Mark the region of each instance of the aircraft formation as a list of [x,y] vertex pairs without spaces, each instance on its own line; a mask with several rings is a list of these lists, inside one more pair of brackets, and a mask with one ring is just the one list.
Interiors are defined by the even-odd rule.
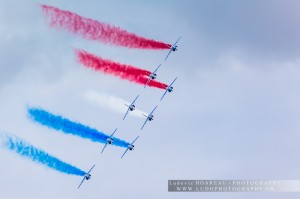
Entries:
[[[123,120],[125,120],[126,116],[131,112],[135,111],[136,107],[136,102],[141,94],[138,94],[131,104],[124,104],[127,108],[127,110],[124,115]],[[143,129],[147,123],[149,120],[149,122],[154,120],[154,115],[153,115],[158,106],[157,104],[154,109],[147,115],[143,114],[142,115],[146,118],[141,128],[142,131]],[[145,85],[144,84],[144,89],[146,88],[149,82],[156,79],[157,77],[157,72],[159,68],[160,68],[162,64],[159,64],[157,68],[150,74]],[[177,79],[177,77],[166,87],[164,92],[161,98],[160,99],[161,102],[162,100],[169,91],[169,93],[173,92],[174,87],[173,86],[173,85]],[[102,154],[107,146],[108,145],[112,145],[114,141],[114,134],[116,133],[117,129],[117,127],[112,134],[106,139],[106,142],[101,152]],[[123,158],[128,151],[129,150],[130,151],[134,150],[135,145],[134,144],[137,140],[139,137],[138,135],[127,147],[125,151],[122,155],[121,158]],[[180,36],[175,43],[171,46],[169,51],[165,59],[165,62],[170,55],[172,51],[173,52],[177,51],[178,47],[177,44],[181,37],[182,36]],[[89,171],[90,172],[86,173],[78,188],[80,188],[81,184],[85,181],[83,180],[89,180],[91,177],[90,171],[94,168],[95,164]]]
[[[150,39],[144,38],[135,34],[123,31],[115,27],[92,19],[84,18],[72,12],[61,10],[55,7],[45,5],[41,5],[42,10],[45,12],[46,16],[50,18],[50,27],[66,28],[67,31],[81,36],[88,39],[102,42],[117,46],[123,46],[129,48],[161,50],[168,50],[164,62],[169,58],[170,54],[178,50],[178,43],[181,38],[181,35],[173,45],[168,44]],[[75,135],[87,139],[103,143],[104,145],[101,151],[101,155],[108,145],[114,145],[126,148],[121,157],[122,158],[130,151],[134,150],[136,142],[140,136],[138,136],[130,143],[115,137],[115,133],[117,132],[117,128],[109,135],[99,132],[95,129],[90,128],[84,125],[70,121],[61,117],[40,109],[32,108],[28,110],[28,114],[32,120],[40,124],[65,133]],[[111,62],[106,60],[102,63],[100,57],[94,57],[86,52],[81,51],[76,55],[80,56],[81,64],[90,63],[90,60],[95,61],[99,64],[97,69],[116,75],[120,75],[120,70],[122,73],[128,73],[130,77],[133,75],[128,72],[133,71],[137,74],[135,82],[143,85],[144,89],[152,86],[165,90],[160,100],[161,102],[167,94],[173,92],[174,88],[174,84],[177,79],[177,77],[168,85],[156,81],[158,74],[158,70],[164,65],[161,62],[152,72],[144,69],[131,66],[126,66],[115,62]],[[10,150],[16,151],[14,147],[19,147],[19,153],[24,156],[28,157],[49,167],[53,168],[58,165],[56,169],[61,171],[65,167],[72,168],[65,173],[84,176],[78,187],[79,189],[84,181],[91,179],[91,172],[95,166],[94,164],[89,171],[85,172],[59,160],[56,158],[24,142],[25,144],[18,146],[18,143],[24,143],[17,140],[20,138],[12,138],[8,137],[6,140]],[[138,94],[130,104],[123,104],[128,108],[124,113],[123,122],[130,113],[135,111],[140,94]],[[141,114],[146,118],[141,127],[141,132],[147,123],[154,120],[154,113],[159,106],[157,104],[149,114]],[[32,154],[42,154],[49,160],[54,160],[58,162],[54,163],[47,163],[43,160],[37,161],[39,158],[32,157]],[[30,154],[27,149],[34,151]],[[75,127],[81,130],[74,131]],[[25,152],[21,152],[23,147]],[[1,139],[4,137],[0,134]],[[106,66],[110,65],[114,67]],[[94,30],[94,32],[89,31]]]

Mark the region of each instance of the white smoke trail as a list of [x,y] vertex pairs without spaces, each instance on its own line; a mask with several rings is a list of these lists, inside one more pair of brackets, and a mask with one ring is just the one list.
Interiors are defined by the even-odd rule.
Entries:
[[[86,100],[87,100],[96,104],[99,106],[103,107],[108,108],[118,113],[123,114],[125,115],[126,111],[127,111],[128,107],[123,104],[131,105],[130,104],[132,103],[120,98],[104,93],[100,93],[95,91],[89,90],[91,91],[87,91],[84,96]],[[127,116],[145,117],[141,114],[147,115],[147,113],[138,109],[135,110],[129,113]],[[136,104],[138,104],[138,100],[137,99]]]

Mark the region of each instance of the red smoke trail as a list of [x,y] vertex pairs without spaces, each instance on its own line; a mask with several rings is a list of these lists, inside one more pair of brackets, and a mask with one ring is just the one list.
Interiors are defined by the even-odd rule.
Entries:
[[171,45],[161,42],[153,40],[138,36],[136,34],[130,33],[125,30],[123,30],[119,27],[114,26],[91,19],[83,17],[69,11],[61,10],[55,7],[44,5],[40,5],[45,14],[50,20],[50,26],[55,27],[59,27],[67,30],[75,34],[81,35],[83,37],[87,39],[101,41],[101,42],[130,48],[149,49],[170,49]]
[[[152,87],[154,87],[162,89],[165,89],[169,86],[166,84],[162,83],[155,80],[151,80],[147,85],[147,86]],[[139,83],[140,83],[144,85],[147,83],[149,76],[139,76],[138,78],[137,76],[138,82]]]
[[151,72],[146,70],[135,67],[128,65],[118,63],[108,60],[103,59],[87,52],[83,50],[77,50],[77,56],[82,64],[95,70],[100,70],[104,72],[105,73],[112,74],[118,76],[120,75],[118,74],[124,74],[132,76],[148,76],[152,73]]
[[[106,60],[89,53],[83,50],[76,50],[77,57],[80,63],[89,68],[91,68],[97,71],[101,71],[107,74],[111,74],[115,76],[119,76],[120,78],[124,79],[144,85],[145,85],[148,79],[151,72],[143,69],[132,66],[111,61],[112,60]],[[165,84],[154,80],[151,80],[148,84],[148,86],[163,89],[165,89],[169,86]]]

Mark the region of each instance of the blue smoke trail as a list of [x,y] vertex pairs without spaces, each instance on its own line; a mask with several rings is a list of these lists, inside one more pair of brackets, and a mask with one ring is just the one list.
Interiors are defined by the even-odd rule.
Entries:
[[[94,142],[106,143],[106,140],[109,136],[97,130],[81,124],[79,123],[74,122],[62,117],[63,116],[54,115],[42,109],[36,108],[28,108],[28,113],[30,118],[39,123],[50,128],[52,128],[56,130],[60,130],[66,134],[70,134],[81,137],[82,138],[89,139]],[[118,146],[127,148],[127,147],[129,143],[120,139],[116,138],[114,138],[114,142],[111,144]]]
[[69,164],[62,161],[57,158],[52,156],[45,152],[35,147],[23,140],[15,136],[12,136],[6,133],[1,133],[0,131],[0,144],[5,148],[11,151],[13,151],[22,156],[32,160],[33,161],[44,165],[48,167],[64,173],[73,175],[84,176],[86,172],[83,171]]

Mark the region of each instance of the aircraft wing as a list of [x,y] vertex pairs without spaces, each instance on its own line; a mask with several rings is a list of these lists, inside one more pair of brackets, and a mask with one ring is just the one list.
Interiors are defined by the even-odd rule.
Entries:
[[117,127],[111,135],[110,137],[111,139],[117,130]]
[[149,115],[152,115],[156,109],[158,107],[156,106]]
[[146,87],[151,80],[151,79],[150,75],[144,87],[145,89]]
[[148,120],[148,117],[147,117],[141,129],[142,130],[146,124]]
[[128,148],[127,148],[121,157],[122,159],[123,157],[126,153],[128,150]]
[[108,143],[106,141],[106,143],[101,152],[102,154],[103,152],[106,147]]
[[181,36],[180,36],[176,42],[175,42],[173,46],[176,45],[179,40],[180,40]]
[[78,190],[84,181],[85,179],[85,177],[84,177],[81,182],[79,186],[78,185]]
[[135,101],[138,99],[139,95],[138,95],[131,104],[132,105],[134,105]]
[[166,61],[172,50],[170,49],[165,59],[165,61]]
[[123,116],[123,121],[125,119],[129,111],[129,108],[128,108],[124,117]]
[[89,174],[95,166],[94,164],[93,167],[89,170],[87,174]]
[[160,63],[159,66],[154,70],[152,74],[155,74],[160,67],[161,65]]
[[169,86],[170,88],[172,86],[177,79],[177,76]]
[[166,89],[163,95],[160,100],[161,101],[163,99],[167,92],[167,89]]
[[137,137],[131,144],[133,145],[135,142],[139,137],[138,135]]

